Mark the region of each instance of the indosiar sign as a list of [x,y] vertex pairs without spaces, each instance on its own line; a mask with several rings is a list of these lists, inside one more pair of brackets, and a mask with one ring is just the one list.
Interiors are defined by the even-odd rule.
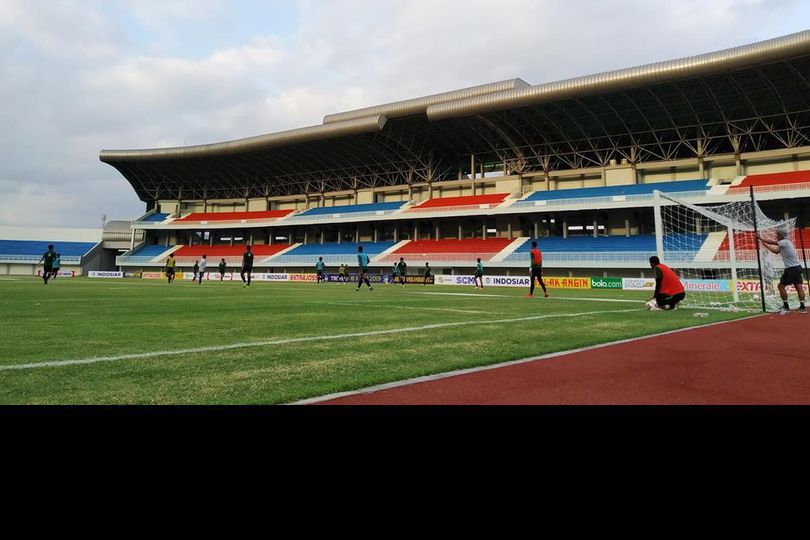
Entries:
[[591,278],[591,288],[596,289],[616,289],[620,290],[623,289],[623,280],[620,278]]
[[91,278],[114,279],[120,279],[124,277],[124,272],[117,272],[107,271],[109,272],[101,271],[90,271],[87,275]]
[[484,286],[507,287],[512,287],[529,288],[531,279],[529,276],[484,276]]

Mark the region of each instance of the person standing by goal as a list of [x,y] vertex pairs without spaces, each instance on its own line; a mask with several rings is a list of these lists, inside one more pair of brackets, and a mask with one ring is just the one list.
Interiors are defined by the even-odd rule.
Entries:
[[251,250],[252,249],[250,245],[246,245],[246,250],[243,255],[243,258],[240,275],[243,282],[243,287],[249,287],[251,282],[251,275],[253,268],[254,255]]
[[804,289],[802,268],[794,245],[788,237],[788,234],[782,229],[777,229],[776,234],[777,238],[777,242],[766,240],[759,235],[758,238],[766,248],[773,253],[782,256],[785,268],[784,272],[778,287],[783,304],[781,312],[786,313],[790,311],[788,300],[787,287],[792,285],[797,290],[800,303],[798,313],[804,314],[807,313],[805,302],[806,297]]
[[530,292],[527,296],[529,298],[533,298],[535,287],[535,280],[537,280],[542,288],[545,296],[547,299],[549,296],[546,286],[542,276],[542,254],[538,247],[537,241],[532,241],[532,248],[530,252],[530,273],[531,277]]

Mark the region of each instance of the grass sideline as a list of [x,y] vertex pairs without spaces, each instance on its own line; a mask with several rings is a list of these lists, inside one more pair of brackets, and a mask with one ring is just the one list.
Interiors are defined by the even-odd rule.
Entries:
[[[240,283],[206,283],[117,280],[61,279],[44,286],[40,279],[0,279],[0,404],[279,404],[433,374],[493,364],[747,316],[713,311],[707,319],[694,319],[692,310],[653,314],[643,309],[644,292],[597,290],[552,290],[552,299],[526,299],[524,289],[418,286],[377,286],[372,293],[351,285],[301,283],[255,283],[245,290]],[[7,366],[139,354],[148,356],[74,365],[13,369]],[[172,351],[207,349],[183,354]]]

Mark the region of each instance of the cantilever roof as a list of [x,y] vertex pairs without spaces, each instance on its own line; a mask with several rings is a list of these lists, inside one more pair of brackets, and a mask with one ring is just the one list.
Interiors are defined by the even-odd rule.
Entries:
[[522,173],[603,165],[616,157],[638,162],[726,152],[810,145],[810,30],[779,38],[707,54],[533,86],[515,79],[326,116],[322,125],[227,142],[180,148],[102,151],[99,159],[119,169],[143,200],[174,198],[231,198],[284,195],[448,179],[469,172],[469,154],[484,162],[505,161],[512,170]]

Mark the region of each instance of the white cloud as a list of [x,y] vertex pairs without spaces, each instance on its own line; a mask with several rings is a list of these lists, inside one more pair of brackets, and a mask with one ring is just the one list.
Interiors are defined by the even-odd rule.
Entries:
[[[657,2],[641,0],[592,1],[588,0],[413,0],[406,2],[347,0],[248,3],[216,0],[129,1],[110,3],[99,0],[3,0],[0,15],[0,151],[0,224],[31,223],[31,215],[46,213],[53,225],[96,225],[100,214],[127,219],[139,215],[143,207],[128,184],[114,169],[97,161],[101,148],[141,148],[215,142],[320,123],[324,115],[518,76],[533,84],[711,51],[801,30],[810,8],[800,1],[733,0]],[[235,29],[211,49],[210,29],[252,17],[279,18],[295,6],[294,28],[241,35]]]

